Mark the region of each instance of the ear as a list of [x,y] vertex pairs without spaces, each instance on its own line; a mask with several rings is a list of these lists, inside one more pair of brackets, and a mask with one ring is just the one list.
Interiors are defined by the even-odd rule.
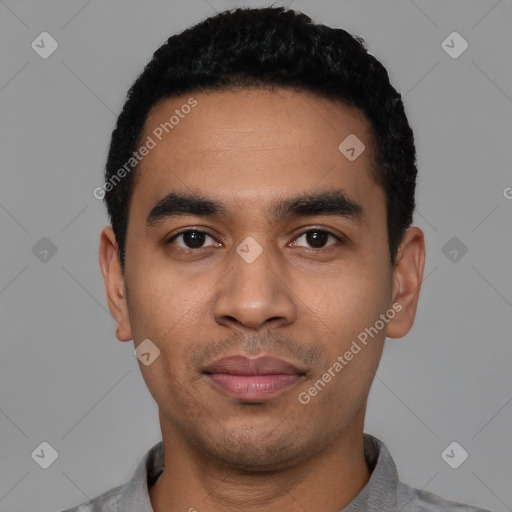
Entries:
[[116,238],[113,230],[111,226],[107,226],[102,230],[100,238],[99,259],[100,266],[104,281],[109,309],[114,318],[117,323],[116,336],[119,341],[131,341],[132,335],[129,319],[124,276],[118,255]]
[[392,320],[389,321],[387,328],[386,336],[393,338],[400,338],[406,335],[412,327],[415,318],[423,276],[425,259],[425,250],[424,233],[420,228],[413,226],[406,231],[398,251],[394,269],[392,297],[392,304],[400,304],[401,308]]

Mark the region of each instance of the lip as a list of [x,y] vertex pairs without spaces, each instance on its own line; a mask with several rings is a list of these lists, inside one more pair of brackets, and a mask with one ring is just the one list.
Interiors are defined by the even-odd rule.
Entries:
[[219,359],[207,366],[203,371],[216,389],[233,398],[246,402],[261,402],[267,400],[288,389],[301,380],[305,372],[293,364],[278,358],[269,356],[262,356],[251,358],[244,355],[236,355]]

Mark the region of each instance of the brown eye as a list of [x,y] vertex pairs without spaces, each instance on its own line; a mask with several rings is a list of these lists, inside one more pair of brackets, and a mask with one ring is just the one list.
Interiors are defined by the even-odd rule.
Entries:
[[[167,243],[174,243],[178,247],[185,250],[191,250],[198,249],[202,248],[204,243],[207,238],[213,239],[209,234],[203,231],[197,230],[188,230],[177,234],[172,237]],[[179,242],[178,244],[177,239]]]
[[[336,236],[327,230],[319,229],[310,229],[304,233],[296,239],[298,241],[302,239],[304,241],[313,249],[321,249],[327,246],[326,244],[330,237],[334,238],[334,242],[341,240]],[[300,245],[296,241],[294,245]]]

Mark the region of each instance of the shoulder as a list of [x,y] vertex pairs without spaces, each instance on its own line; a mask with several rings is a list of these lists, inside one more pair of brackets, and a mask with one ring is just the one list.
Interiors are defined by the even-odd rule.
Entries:
[[147,451],[137,466],[130,480],[123,484],[113,488],[106,492],[75,507],[62,511],[63,512],[125,512],[128,510],[135,510],[139,512],[152,512],[149,493],[149,488],[157,479],[163,470],[164,461],[163,446],[162,440]]
[[125,485],[121,485],[110,490],[75,507],[67,509],[61,512],[118,512],[119,509],[118,504],[120,500],[124,495]]
[[434,493],[414,488],[400,481],[398,488],[398,509],[404,512],[492,512],[488,510],[453,501],[447,500]]

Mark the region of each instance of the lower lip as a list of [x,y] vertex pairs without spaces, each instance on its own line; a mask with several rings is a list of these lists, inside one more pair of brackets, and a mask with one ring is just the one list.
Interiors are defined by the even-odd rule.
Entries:
[[226,393],[230,396],[248,402],[259,402],[270,398],[294,385],[297,381],[301,379],[301,375],[295,374],[250,375],[219,374],[208,374],[210,381],[218,388]]

